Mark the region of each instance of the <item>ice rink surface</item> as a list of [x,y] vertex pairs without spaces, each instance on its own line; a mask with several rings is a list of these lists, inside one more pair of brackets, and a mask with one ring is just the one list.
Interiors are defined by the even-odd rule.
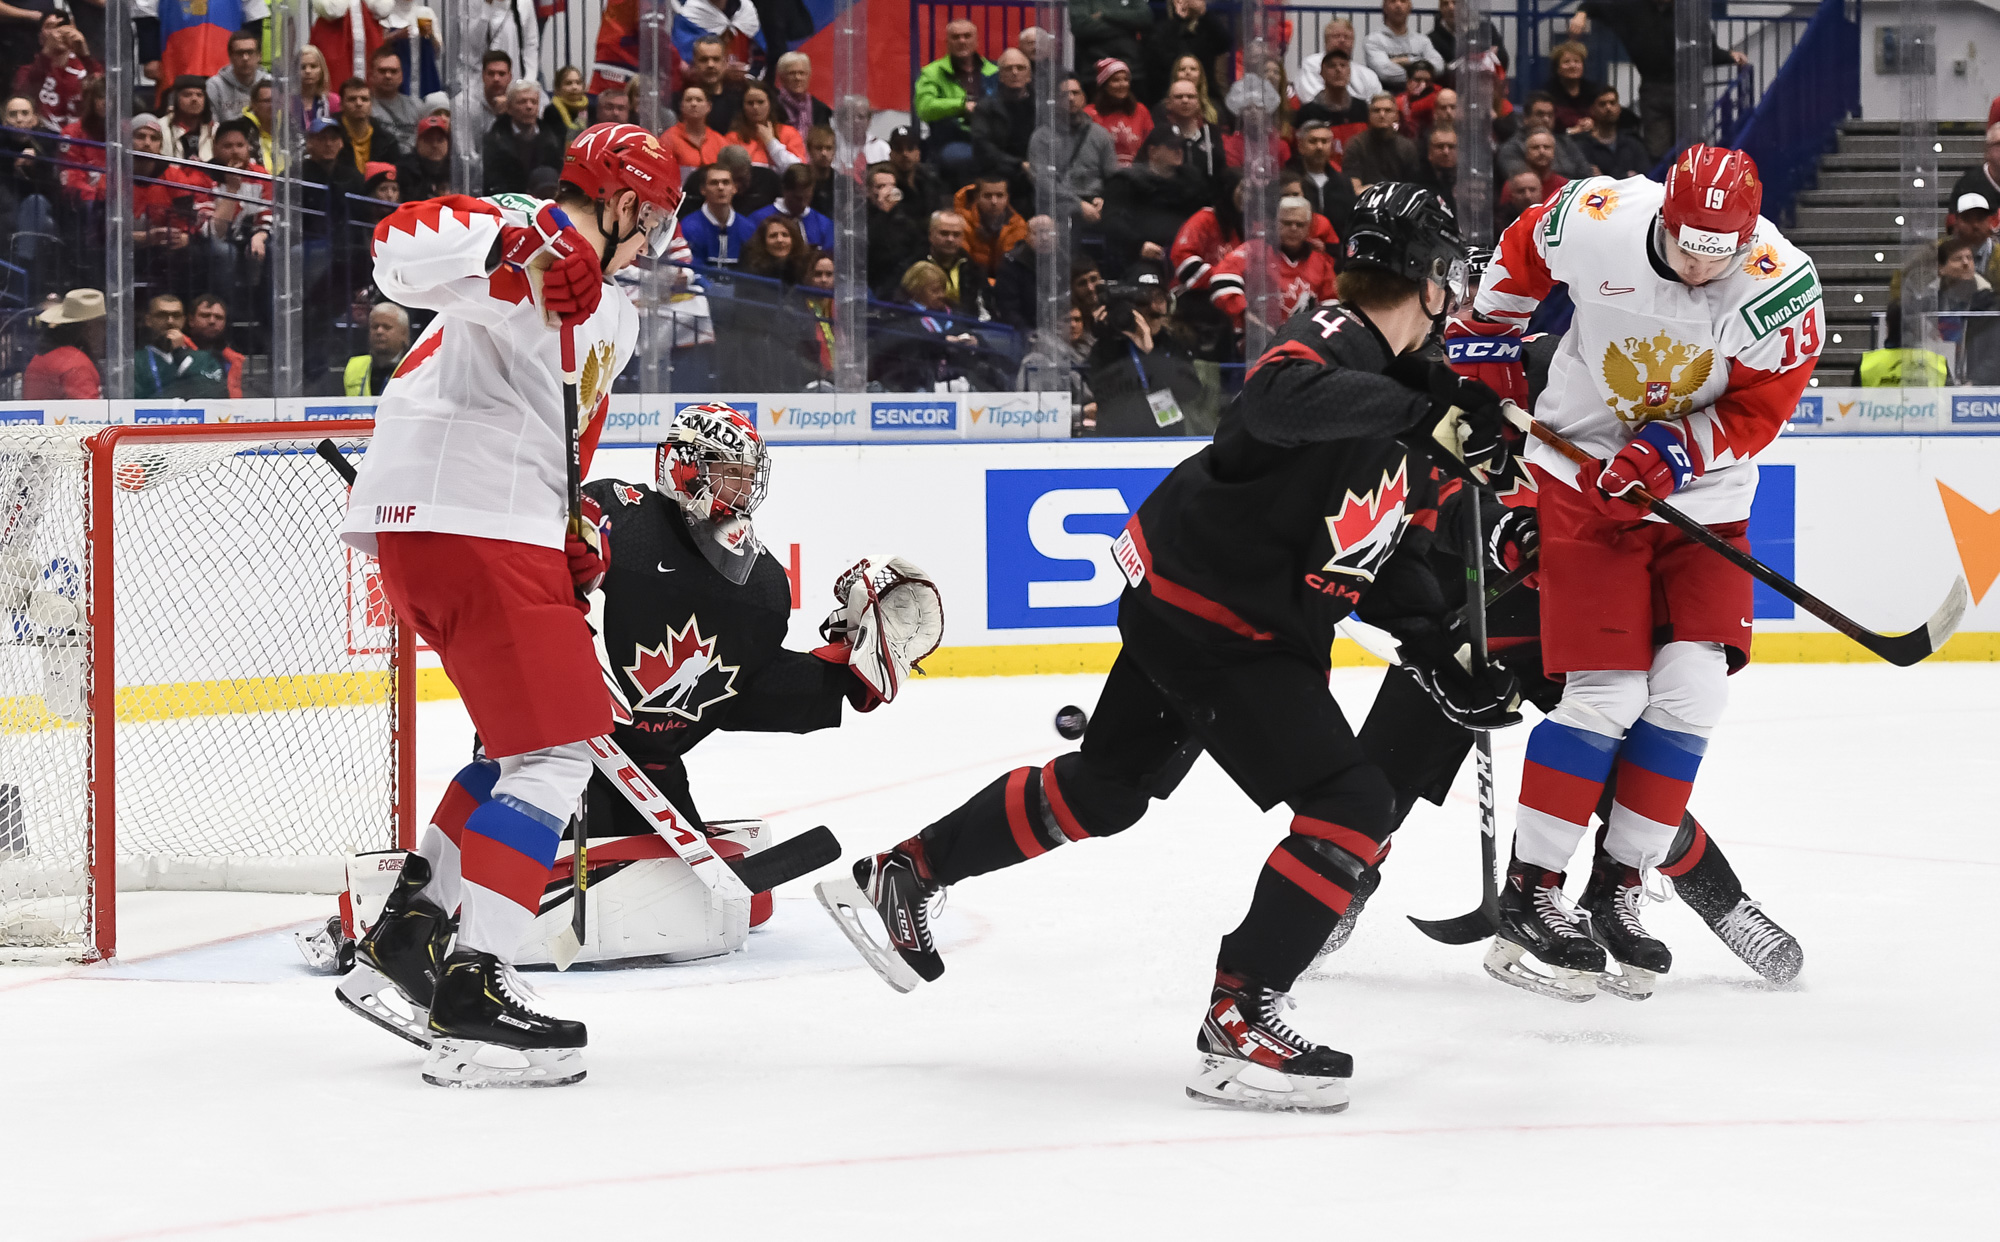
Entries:
[[[106,967],[0,970],[0,1037],[7,1050],[0,1237],[19,1242],[157,1238],[884,1238],[1528,1238],[1991,1239],[2000,1235],[2000,1033],[1993,896],[2000,869],[2000,665],[1755,666],[1740,676],[1693,802],[1765,909],[1803,941],[1807,966],[1793,988],[1767,989],[1680,904],[1646,910],[1677,960],[1655,999],[1566,1005],[1493,983],[1479,971],[1480,948],[1434,945],[1403,918],[1459,915],[1476,901],[1476,814],[1468,768],[1448,805],[1413,814],[1351,944],[1296,989],[1295,1027],[1356,1056],[1351,1110],[1322,1118],[1213,1111],[1182,1096],[1218,937],[1238,920],[1285,813],[1262,816],[1204,759],[1175,798],[1118,839],[1085,842],[954,890],[938,930],[949,973],[909,996],[896,996],[863,967],[800,882],[780,892],[775,920],[730,959],[656,969],[532,976],[551,1011],[590,1023],[589,1080],[554,1091],[443,1092],[420,1082],[417,1051],[347,1014],[294,952],[290,931],[332,911],[330,898],[136,893],[122,902],[123,957]],[[897,704],[815,737],[718,735],[694,754],[695,794],[710,817],[769,816],[785,833],[826,822],[852,855],[897,841],[1009,767],[1061,753],[1050,719],[1063,703],[1092,703],[1099,677],[921,681]],[[425,808],[464,754],[468,731],[456,702],[425,705]],[[1504,834],[1516,791],[1525,727],[1497,736]],[[1354,718],[1364,711],[1380,672],[1341,670],[1333,687]]]

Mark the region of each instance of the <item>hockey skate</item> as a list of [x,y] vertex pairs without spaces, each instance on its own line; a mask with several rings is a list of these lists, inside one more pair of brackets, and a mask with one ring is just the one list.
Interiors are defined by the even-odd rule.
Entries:
[[1293,1006],[1290,996],[1219,970],[1208,1011],[1196,1039],[1202,1066],[1185,1091],[1190,1098],[1225,1107],[1260,1111],[1329,1113],[1348,1108],[1352,1060],[1348,1054],[1312,1043],[1288,1028],[1279,1017],[1280,1009]]
[[926,901],[941,890],[923,878],[918,860],[903,846],[854,862],[851,878],[841,877],[815,884],[815,895],[866,962],[895,991],[906,993],[941,976],[945,967],[933,944]]
[[438,1086],[468,1088],[561,1086],[585,1078],[583,1052],[588,1037],[584,1023],[547,1017],[527,1005],[532,997],[513,970],[491,954],[460,950],[447,958],[429,1013],[431,1049],[423,1070],[424,1081]]
[[1792,983],[1803,967],[1803,950],[1797,939],[1763,913],[1758,902],[1748,897],[1727,861],[1711,842],[1693,868],[1673,879],[1674,890],[1731,951],[1766,980],[1779,985]]
[[1511,861],[1499,897],[1500,926],[1483,963],[1485,971],[1497,980],[1543,996],[1575,1003],[1590,1001],[1597,994],[1598,978],[1605,970],[1605,952],[1586,934],[1585,921],[1563,894],[1564,873],[1547,871],[1516,860]]
[[1598,980],[1598,990],[1629,1000],[1642,1001],[1653,995],[1659,976],[1668,972],[1673,958],[1667,946],[1648,932],[1639,919],[1639,908],[1648,898],[1638,870],[1600,854],[1579,908],[1589,917],[1589,934],[1618,966],[1617,973],[1603,973]]
[[410,853],[376,923],[354,948],[353,967],[336,987],[336,998],[351,1011],[419,1047],[431,1046],[428,1012],[453,929],[452,920],[436,905],[419,895],[432,876],[427,861],[420,855]]

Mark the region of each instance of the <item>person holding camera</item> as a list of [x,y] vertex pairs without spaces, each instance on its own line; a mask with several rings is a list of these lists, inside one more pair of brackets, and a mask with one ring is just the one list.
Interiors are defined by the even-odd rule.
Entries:
[[1201,386],[1188,351],[1165,327],[1171,309],[1164,282],[1155,271],[1140,271],[1132,281],[1105,286],[1102,295],[1106,315],[1086,364],[1089,386],[1097,401],[1095,434],[1099,436],[1182,436],[1189,433],[1185,411],[1201,399]]

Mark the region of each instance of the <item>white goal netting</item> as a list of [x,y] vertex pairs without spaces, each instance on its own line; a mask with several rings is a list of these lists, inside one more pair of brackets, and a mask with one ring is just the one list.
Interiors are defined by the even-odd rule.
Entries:
[[[307,424],[284,429],[230,428],[226,438],[191,440],[175,429],[124,429],[108,449],[85,429],[39,428],[0,431],[0,955],[38,949],[85,957],[108,950],[105,843],[115,841],[117,887],[337,891],[347,852],[394,846],[398,827],[398,676],[415,676],[397,653],[397,634],[370,561],[337,541],[346,488],[313,448],[321,437]],[[365,448],[365,436],[335,438],[350,459]]]

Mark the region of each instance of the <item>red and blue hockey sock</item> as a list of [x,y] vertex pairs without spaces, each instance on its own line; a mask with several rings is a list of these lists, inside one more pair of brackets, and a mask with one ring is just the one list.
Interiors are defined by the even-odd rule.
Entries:
[[494,954],[510,962],[528,934],[565,826],[561,818],[503,792],[495,795],[465,818],[460,841],[464,890],[457,944],[461,948]]
[[1656,866],[1665,861],[1678,833],[1707,744],[1706,737],[1669,718],[1665,722],[1651,710],[1634,725],[1619,748],[1617,758],[1617,783],[1604,850],[1619,862],[1635,867]]
[[456,774],[433,814],[417,851],[430,865],[431,878],[422,895],[449,914],[456,912],[462,900],[461,863],[461,845],[465,822],[471,814],[490,799],[493,787],[500,774],[499,765],[489,760],[477,760],[467,765]]
[[1539,723],[1529,735],[1513,847],[1515,858],[1546,870],[1560,872],[1566,870],[1600,800],[1618,753],[1621,739],[1558,720],[1553,715]]

